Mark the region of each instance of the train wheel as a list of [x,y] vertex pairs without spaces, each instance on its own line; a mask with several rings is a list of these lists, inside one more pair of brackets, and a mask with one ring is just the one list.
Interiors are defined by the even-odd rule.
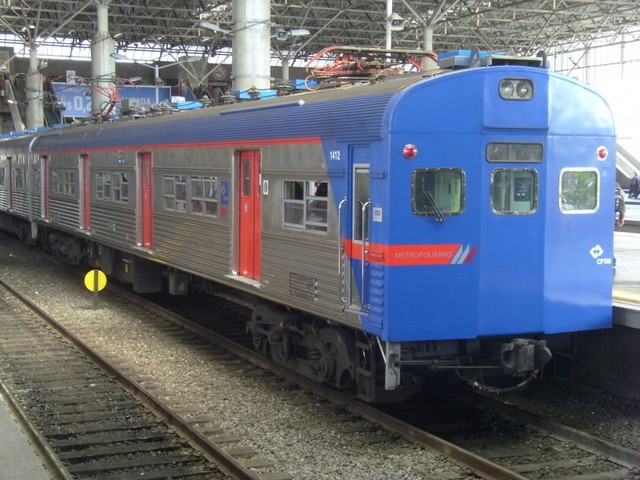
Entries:
[[355,341],[353,332],[347,328],[332,326],[323,320],[280,308],[276,305],[260,304],[255,307],[248,328],[251,333],[256,350],[271,357],[273,361],[316,381],[328,384],[343,389],[352,390],[355,377]]

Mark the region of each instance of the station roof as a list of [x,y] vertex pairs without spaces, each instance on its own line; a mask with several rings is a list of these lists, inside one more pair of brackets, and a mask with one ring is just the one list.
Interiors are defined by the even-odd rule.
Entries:
[[[640,2],[636,0],[484,0],[394,0],[392,11],[406,21],[403,31],[393,31],[392,46],[397,49],[421,49],[425,27],[433,27],[433,50],[479,49],[531,55],[542,49],[559,51],[585,47],[596,40],[617,35],[627,41],[640,40]],[[27,44],[34,42],[40,47],[88,48],[95,34],[97,3],[107,5],[109,10],[109,29],[119,52],[147,51],[158,56],[167,52],[177,55],[200,56],[214,56],[230,49],[232,38],[228,33],[216,32],[202,28],[199,23],[203,20],[216,24],[223,30],[232,31],[232,0],[60,0],[54,1],[32,0],[3,0],[0,4],[0,39],[6,43]],[[274,54],[288,52],[291,58],[305,60],[330,45],[384,47],[387,18],[385,0],[271,0],[272,33],[300,27],[309,31],[308,36],[290,37],[286,41],[271,40]]]

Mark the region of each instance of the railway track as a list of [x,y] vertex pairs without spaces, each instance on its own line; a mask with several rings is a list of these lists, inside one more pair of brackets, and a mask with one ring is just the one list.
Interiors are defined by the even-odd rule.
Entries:
[[211,419],[190,417],[182,418],[104,359],[76,336],[4,282],[0,282],[0,328],[3,332],[0,342],[0,352],[3,394],[7,397],[39,447],[40,452],[56,478],[116,478],[120,480],[139,478],[183,478],[221,479],[230,478],[259,479],[260,475],[250,472],[243,463],[204,438],[192,425],[197,425],[205,430]]
[[[475,394],[467,389],[453,388],[446,392],[439,390],[426,398],[415,399],[401,406],[391,406],[385,410],[395,417],[401,418],[419,428],[428,430],[458,446],[494,462],[510,472],[506,478],[533,479],[574,479],[593,480],[640,479],[640,453],[597,437],[591,434],[526,411],[508,403],[508,397],[498,399]],[[425,404],[429,404],[428,412],[418,407]]]
[[[173,321],[203,337],[223,346],[235,355],[240,356],[265,369],[275,370],[278,375],[327,399],[336,406],[330,413],[331,421],[343,425],[337,429],[366,432],[378,428],[393,432],[411,441],[448,456],[482,478],[531,479],[570,478],[573,471],[576,478],[603,479],[640,479],[640,454],[598,439],[592,436],[484,397],[475,396],[466,405],[474,411],[470,416],[475,419],[488,418],[493,432],[488,433],[482,422],[476,422],[469,428],[460,428],[460,423],[452,422],[450,426],[458,430],[453,437],[444,432],[442,436],[430,435],[431,427],[422,428],[417,419],[400,420],[396,414],[388,415],[376,408],[364,405],[328,388],[320,386],[286,370],[275,367],[267,360],[251,350],[250,339],[242,328],[237,328],[240,311],[236,310],[231,322],[228,313],[213,321],[209,316],[205,321],[223,334],[214,333],[206,327],[187,321],[182,314],[203,321],[202,310],[193,307],[194,303],[176,303],[169,301],[169,311],[155,303],[146,307],[155,310],[158,314],[173,317]],[[234,312],[234,306],[221,304],[214,300],[219,308],[207,307],[207,312],[212,310]],[[454,408],[442,409],[455,415],[461,409],[459,400],[450,399]],[[421,410],[411,407],[412,412]]]
[[[579,478],[593,480],[640,479],[640,453],[597,438],[589,434],[519,409],[506,403],[480,395],[469,395],[468,389],[454,398],[442,391],[437,392],[447,404],[439,404],[440,414],[446,416],[447,427],[436,435],[429,433],[439,430],[432,423],[416,418],[413,414],[424,410],[423,406],[432,401],[419,398],[409,404],[407,419],[403,421],[394,407],[390,409],[391,414],[351,399],[332,389],[324,387],[273,365],[251,350],[250,340],[243,330],[236,330],[225,322],[213,322],[214,328],[224,332],[222,338],[207,329],[182,319],[183,314],[199,321],[203,317],[191,303],[184,307],[169,301],[169,310],[181,313],[175,320],[204,337],[215,339],[216,343],[237,342],[226,346],[235,353],[265,368],[277,370],[278,374],[330,400],[333,404],[342,406],[344,419],[354,415],[445,455],[464,465],[482,478],[531,479]],[[464,425],[456,420],[465,409],[472,424]]]
[[[592,478],[610,479],[621,478],[640,478],[640,452],[626,448],[546,418],[524,411],[517,407],[501,401],[480,396],[474,396],[473,403],[476,407],[499,413],[508,423],[524,425],[529,430],[557,440],[554,455],[561,458],[530,462],[512,461],[517,457],[515,449],[507,455],[502,456],[509,468],[515,471],[536,473],[535,478],[555,478],[563,473],[562,471],[577,466],[582,470],[580,476]],[[572,453],[566,454],[561,450],[568,447]],[[487,456],[491,458],[500,457],[489,452]],[[545,470],[545,475],[540,475],[539,470]]]
[[[138,318],[153,324],[153,329],[195,349],[207,349],[214,345],[214,352],[207,352],[208,359],[213,361],[212,368],[229,367],[248,377],[262,381],[281,391],[293,391],[299,403],[313,404],[317,414],[326,428],[344,436],[353,437],[353,441],[363,446],[388,441],[399,436],[447,456],[451,461],[451,470],[439,473],[444,478],[499,478],[507,478],[502,468],[427,433],[419,431],[375,409],[273,364],[269,360],[253,351],[250,338],[243,327],[251,314],[242,307],[221,299],[213,299],[207,306],[206,323],[215,323],[217,333],[163,307],[117,287],[112,287],[111,292],[120,304],[126,303],[136,310]],[[253,449],[241,445],[243,438],[216,426],[210,416],[203,432],[213,436],[212,441],[231,446],[230,451],[249,459],[251,467],[272,466],[269,462],[254,457],[259,453]],[[207,418],[207,412],[200,411],[189,398],[165,391],[155,383],[153,378],[130,371],[130,375],[138,378],[141,385],[147,386],[159,396],[167,400],[170,409],[179,411],[194,419]],[[84,341],[98,349],[103,349],[103,354],[117,364],[118,354],[101,345],[101,338],[93,333],[95,329],[84,318],[78,325],[72,320],[67,320],[64,325],[80,334]],[[202,308],[194,309],[192,300],[180,304],[185,314],[202,318]],[[287,473],[268,473],[258,477],[267,480],[283,480],[291,478]],[[131,368],[123,364],[120,368]]]
[[[152,339],[162,335],[188,347],[193,352],[195,361],[200,362],[202,352],[211,369],[232,369],[253,382],[280,392],[294,404],[310,405],[322,428],[340,436],[347,445],[362,445],[363,451],[372,450],[379,444],[395,452],[407,450],[397,439],[402,438],[447,457],[452,463],[447,469],[418,478],[541,478],[639,478],[636,460],[600,449],[601,445],[577,445],[585,439],[565,438],[544,426],[526,426],[530,421],[500,412],[494,407],[485,405],[481,413],[477,410],[467,416],[478,419],[487,418],[487,423],[475,422],[474,427],[465,427],[453,420],[460,415],[460,407],[456,406],[448,419],[443,420],[449,427],[449,431],[411,416],[404,418],[396,412],[391,415],[343,396],[338,393],[271,365],[269,361],[245,346],[251,344],[244,331],[247,310],[212,298],[205,307],[194,308],[193,298],[166,305],[180,314],[173,313],[161,306],[150,305],[145,300],[120,292],[110,292],[103,301],[107,304],[131,304],[131,309],[138,311],[142,331]],[[182,411],[183,416],[201,420],[200,432],[214,436],[231,451],[269,469],[269,461],[260,459],[255,450],[243,444],[243,437],[219,426],[211,417],[211,409],[197,404],[188,392],[165,391],[144,368],[122,364],[139,383],[163,399],[174,409]],[[116,362],[120,354],[116,345],[105,341],[99,317],[91,321],[84,317],[76,320],[67,317],[65,324]],[[440,410],[440,404],[425,404],[423,399],[420,405],[407,407],[411,412]],[[262,478],[298,478],[294,474],[268,472]],[[184,314],[203,324],[181,319]],[[220,333],[210,331],[214,324]],[[522,441],[522,449],[516,445],[515,441]],[[328,478],[351,478],[338,475]]]

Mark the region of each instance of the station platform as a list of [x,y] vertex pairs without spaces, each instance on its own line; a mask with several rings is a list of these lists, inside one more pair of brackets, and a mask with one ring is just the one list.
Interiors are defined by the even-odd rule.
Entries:
[[640,227],[640,199],[630,198],[625,190],[624,194],[626,206],[625,225],[614,233],[614,251],[617,262],[615,271],[613,296],[615,301],[640,304],[640,236],[637,232]]
[[[640,400],[640,376],[638,372],[637,351],[640,344],[640,234],[617,231],[614,234],[614,250],[616,261],[613,295],[613,328],[602,330],[581,332],[576,334],[572,362],[572,373],[567,378],[617,394],[623,397]],[[635,209],[640,210],[640,205],[636,205]],[[637,218],[630,220],[640,222]],[[635,210],[627,208],[627,212]]]
[[628,327],[640,332],[640,233],[614,232],[614,249],[616,260],[613,294],[613,325]]
[[621,232],[614,232],[614,249],[616,260],[616,266],[614,278],[614,298],[621,300],[640,303],[640,235],[631,233]]
[[19,427],[7,405],[4,395],[0,391],[0,480],[51,480],[51,476],[47,472],[43,465],[41,460],[34,451],[25,434]]

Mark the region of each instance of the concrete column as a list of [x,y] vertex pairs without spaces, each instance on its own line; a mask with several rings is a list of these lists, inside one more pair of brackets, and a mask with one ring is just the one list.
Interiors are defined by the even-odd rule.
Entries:
[[289,63],[290,59],[288,53],[282,60],[282,80],[285,84],[289,82],[290,78],[289,67]]
[[232,89],[238,91],[245,91],[255,86],[258,90],[269,89],[271,81],[270,66],[270,0],[234,0],[233,5],[234,34],[233,45],[233,80]]
[[[424,36],[423,38],[424,50],[429,51],[433,51],[433,28],[427,27],[423,31]],[[423,57],[423,62],[422,69],[426,71],[438,68],[438,63],[427,56]]]
[[27,129],[33,129],[44,126],[43,94],[42,77],[39,71],[39,60],[37,54],[37,48],[35,43],[30,43],[30,54],[29,67],[26,80],[26,93],[27,111],[26,125]]
[[[97,19],[96,34],[93,41],[92,50],[92,75],[93,79],[92,84],[92,114],[97,115],[106,110],[105,108],[110,100],[110,93],[113,93],[115,74],[115,59],[110,56],[115,52],[115,42],[111,37],[108,31],[108,6],[109,0],[101,0],[97,7]],[[113,114],[114,110],[110,112]]]
[[392,38],[391,21],[390,21],[393,11],[393,0],[386,0],[386,26],[385,45],[386,49],[391,49],[392,45]]

